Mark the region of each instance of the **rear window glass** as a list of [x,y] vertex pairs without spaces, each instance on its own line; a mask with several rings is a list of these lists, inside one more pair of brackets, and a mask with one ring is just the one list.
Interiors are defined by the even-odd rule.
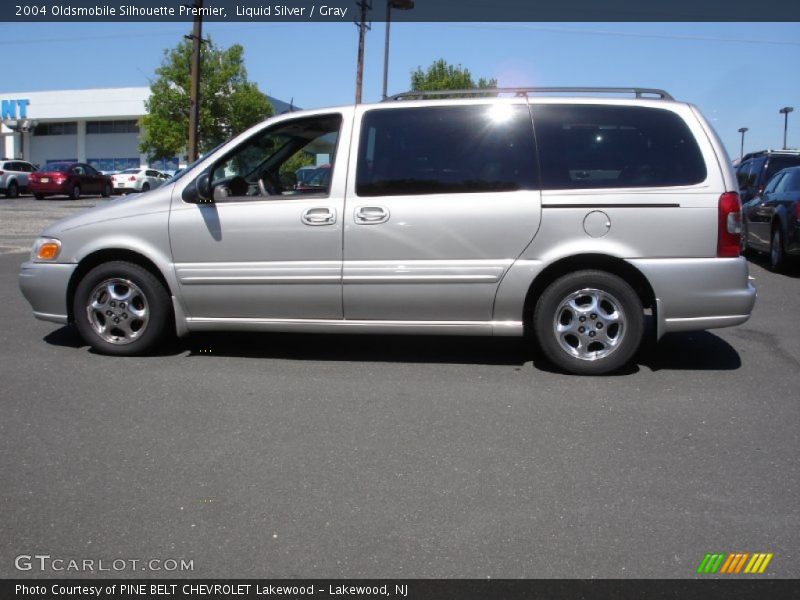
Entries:
[[707,174],[701,151],[687,125],[677,114],[667,110],[645,107],[581,105],[533,105],[532,109],[541,163],[543,189],[610,188],[676,186],[696,184],[705,180]]
[[791,167],[800,165],[800,156],[771,156],[768,163],[765,178],[769,179],[771,176],[787,167]]
[[55,172],[67,172],[72,165],[72,163],[48,163],[45,168],[46,171]]
[[361,130],[355,191],[360,196],[406,195],[512,191],[538,189],[538,179],[533,131],[529,110],[525,105],[498,104],[373,110],[365,113]]

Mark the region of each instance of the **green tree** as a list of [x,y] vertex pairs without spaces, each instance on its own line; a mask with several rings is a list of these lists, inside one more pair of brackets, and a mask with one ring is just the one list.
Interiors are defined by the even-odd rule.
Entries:
[[497,87],[497,82],[495,78],[488,79],[481,77],[475,82],[469,70],[461,65],[450,65],[443,58],[433,62],[425,72],[419,67],[411,73],[411,89],[415,91],[426,91],[472,89],[489,89]]
[[[200,153],[204,153],[224,141],[272,115],[275,111],[266,96],[258,90],[256,84],[248,81],[243,57],[245,49],[237,44],[225,49],[216,46],[210,41],[201,45],[201,66],[198,144]],[[185,40],[173,49],[165,50],[162,64],[156,71],[157,78],[151,83],[151,94],[146,103],[147,114],[140,119],[141,129],[140,151],[153,158],[174,156],[184,152],[188,141],[191,41]]]

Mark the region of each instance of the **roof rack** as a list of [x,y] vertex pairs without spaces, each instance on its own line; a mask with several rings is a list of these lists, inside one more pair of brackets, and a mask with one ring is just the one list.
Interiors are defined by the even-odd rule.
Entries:
[[393,101],[411,99],[422,99],[446,96],[470,96],[481,95],[510,94],[527,97],[529,94],[548,93],[626,94],[632,94],[637,98],[643,98],[647,96],[653,96],[663,100],[675,100],[672,96],[664,90],[651,88],[601,87],[500,87],[496,88],[464,89],[459,90],[409,91],[387,97],[384,101]]

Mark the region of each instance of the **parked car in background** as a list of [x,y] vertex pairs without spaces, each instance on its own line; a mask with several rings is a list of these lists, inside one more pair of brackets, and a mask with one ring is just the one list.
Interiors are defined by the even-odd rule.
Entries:
[[763,192],[768,181],[779,171],[787,167],[800,166],[800,151],[778,150],[764,150],[745,155],[735,169],[740,190],[740,196],[743,203],[747,202]]
[[65,195],[73,199],[78,199],[83,194],[98,194],[108,198],[112,192],[112,182],[110,177],[102,174],[90,165],[83,163],[57,162],[48,164],[40,171],[32,173],[29,178],[29,190],[37,200],[53,195]]
[[300,168],[295,171],[296,181],[297,179],[297,185],[301,185],[304,184],[311,178],[318,167],[313,165],[309,165]]
[[332,169],[330,164],[326,164],[315,168],[304,177],[304,181],[297,181],[296,190],[307,193],[317,192],[326,190],[329,186]]
[[800,256],[800,166],[780,170],[766,185],[762,193],[742,205],[743,224],[742,241],[743,250],[753,249],[768,252],[770,267],[774,270],[779,270],[785,265],[787,258]]
[[154,169],[146,168],[130,168],[122,171],[112,176],[114,193],[132,193],[145,192],[158,187],[168,178],[165,175]]
[[36,167],[27,161],[3,159],[0,162],[0,193],[5,194],[9,198],[16,198],[21,193],[28,192],[29,175],[36,171]]
[[[148,353],[170,334],[226,330],[521,336],[531,332],[545,357],[565,372],[597,375],[618,369],[632,361],[648,331],[646,316],[652,319],[654,336],[737,325],[748,321],[757,295],[744,258],[740,256],[740,204],[734,172],[720,138],[696,107],[655,89],[563,88],[564,97],[538,97],[538,88],[498,90],[494,96],[439,97],[416,91],[382,102],[287,113],[258,124],[190,165],[169,183],[133,202],[110,203],[68,217],[42,231],[20,273],[20,287],[38,319],[73,324],[94,350],[115,356]],[[309,148],[331,162],[308,182],[319,186],[304,192],[280,177],[282,166]]]

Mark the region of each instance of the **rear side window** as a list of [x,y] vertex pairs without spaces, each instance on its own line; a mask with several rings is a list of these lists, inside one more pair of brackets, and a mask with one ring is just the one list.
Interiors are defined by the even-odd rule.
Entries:
[[538,189],[537,161],[532,125],[528,108],[523,105],[479,105],[372,110],[365,113],[361,129],[355,193],[360,196],[407,195],[513,191]]
[[796,192],[800,191],[800,169],[796,169],[792,171],[786,176],[790,178],[786,185],[786,190],[789,192]]
[[771,156],[768,163],[765,177],[768,179],[777,172],[782,170],[785,168],[800,165],[800,156]]
[[799,169],[786,172],[775,187],[774,190],[775,193],[783,193],[800,191],[800,169]]
[[691,132],[681,117],[671,111],[654,108],[625,106],[571,105],[534,105],[532,108],[541,163],[543,189],[570,189],[648,187],[691,185],[704,181],[707,174],[702,154]]

